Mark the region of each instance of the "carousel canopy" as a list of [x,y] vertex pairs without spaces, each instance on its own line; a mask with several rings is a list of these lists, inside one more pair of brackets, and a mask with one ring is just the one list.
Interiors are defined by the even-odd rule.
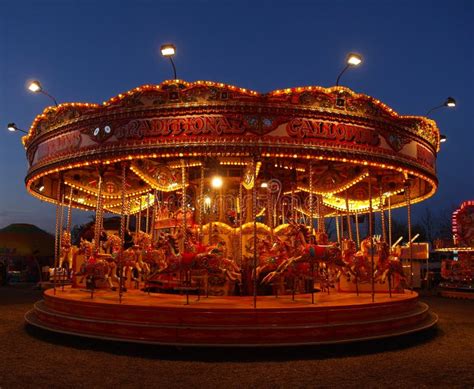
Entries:
[[[125,213],[135,213],[154,204],[156,193],[169,193],[189,185],[188,195],[196,196],[199,179],[209,180],[216,171],[225,178],[224,191],[235,195],[241,182],[247,190],[271,182],[281,194],[296,193],[303,198],[310,193],[320,197],[324,216],[340,212],[367,212],[370,206],[375,209],[389,202],[392,208],[423,200],[435,194],[437,183],[435,165],[440,139],[439,131],[434,121],[424,117],[402,116],[378,100],[343,87],[322,88],[313,86],[278,90],[265,94],[220,83],[201,81],[191,83],[174,79],[158,85],[145,85],[119,95],[101,104],[83,103],[68,103],[48,108],[34,120],[28,134],[23,139],[30,167],[25,180],[27,188],[34,196],[53,203],[60,199],[76,208],[95,209],[99,192],[105,212],[123,213],[121,198],[123,192],[128,205]],[[302,212],[309,213],[303,201],[300,206]],[[121,178],[125,165],[126,179]],[[188,179],[182,177],[185,168]]]
[[0,230],[0,252],[2,256],[26,257],[29,256],[45,257],[54,255],[54,246],[55,240],[54,236],[39,228],[30,224],[12,224]]

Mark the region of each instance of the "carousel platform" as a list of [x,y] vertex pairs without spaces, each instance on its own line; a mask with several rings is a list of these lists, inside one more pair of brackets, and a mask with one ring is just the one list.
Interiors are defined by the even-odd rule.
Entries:
[[44,296],[25,317],[27,323],[51,331],[100,339],[164,345],[187,346],[281,346],[326,344],[358,341],[396,336],[423,330],[436,324],[438,317],[430,312],[427,305],[419,301],[416,293],[393,294],[392,298],[384,294],[377,294],[373,304],[369,294],[357,295],[350,293],[315,294],[315,304],[311,304],[311,295],[297,295],[294,301],[291,296],[258,296],[257,308],[253,308],[253,297],[204,297],[190,296],[187,306],[185,296],[166,294],[148,294],[138,291],[128,291],[119,304],[117,292],[101,290],[95,292],[92,300],[90,293],[66,287],[55,294],[52,289],[45,291]]

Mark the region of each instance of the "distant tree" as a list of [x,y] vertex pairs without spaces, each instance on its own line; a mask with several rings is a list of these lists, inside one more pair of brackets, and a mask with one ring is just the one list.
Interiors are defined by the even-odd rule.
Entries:
[[449,207],[445,208],[438,211],[437,220],[438,229],[437,234],[437,238],[445,240],[451,240],[453,235],[452,228],[452,215],[456,208],[453,204]]
[[426,237],[426,241],[432,244],[438,235],[438,227],[437,218],[429,207],[425,207],[424,212],[419,219],[418,225],[423,231],[424,236]]
[[420,231],[420,238],[423,236],[427,242],[433,244],[435,240],[439,239],[446,240],[450,240],[452,237],[452,214],[455,209],[454,205],[437,211],[436,213],[431,209],[427,207],[425,208],[424,212],[416,224],[418,229],[422,230],[423,234]]

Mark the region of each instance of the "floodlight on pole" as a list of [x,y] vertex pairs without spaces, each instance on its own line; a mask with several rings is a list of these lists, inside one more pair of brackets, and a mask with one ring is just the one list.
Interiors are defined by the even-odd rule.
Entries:
[[7,128],[10,132],[14,132],[18,131],[22,132],[26,134],[28,134],[28,132],[17,127],[15,123],[9,123],[7,127]]
[[346,59],[346,65],[342,71],[340,73],[337,78],[336,82],[336,86],[339,86],[339,82],[341,77],[346,70],[350,67],[355,67],[361,64],[362,62],[362,57],[360,54],[356,53],[349,53]]
[[44,90],[40,82],[36,80],[32,81],[28,84],[28,90],[34,93],[41,93],[45,95],[51,99],[57,107],[58,105],[58,104],[54,96],[50,95],[49,93]]
[[436,110],[444,107],[453,108],[456,106],[456,100],[452,97],[448,97],[442,105],[436,106],[432,108],[427,112],[425,116],[427,116],[432,112]]
[[174,78],[176,81],[177,77],[176,68],[172,58],[176,53],[176,47],[172,44],[163,44],[161,47],[161,53],[163,57],[165,57],[169,58],[173,68]]

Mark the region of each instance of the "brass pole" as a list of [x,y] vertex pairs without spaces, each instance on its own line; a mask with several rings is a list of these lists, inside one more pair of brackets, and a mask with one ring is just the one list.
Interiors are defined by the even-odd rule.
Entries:
[[239,185],[239,205],[240,211],[239,222],[240,226],[239,231],[239,250],[240,264],[238,265],[242,266],[243,260],[243,219],[244,221],[243,214],[243,188],[242,181]]
[[72,217],[71,218],[72,210],[72,203],[73,189],[71,186],[70,190],[68,207],[67,212],[67,217],[66,228],[69,233],[71,233],[71,229]]
[[119,302],[122,303],[123,287],[123,263],[124,243],[126,223],[125,214],[126,209],[126,205],[125,201],[126,199],[125,195],[126,191],[126,185],[127,167],[125,163],[122,163],[121,182],[121,204],[120,227],[120,242],[118,267],[119,277]]
[[150,192],[148,192],[147,195],[147,204],[146,215],[146,219],[145,223],[146,223],[145,227],[145,231],[148,235],[149,231],[149,227],[150,207]]
[[199,225],[199,240],[202,244],[203,242],[203,226],[204,204],[204,166],[203,164],[201,165],[200,174],[199,201],[199,217],[198,221]]
[[254,270],[253,268],[254,279],[253,298],[254,308],[256,308],[257,300],[257,278],[256,274],[257,262],[257,222],[256,218],[257,210],[257,193],[256,189],[257,169],[257,162],[254,157],[253,164],[253,176],[252,199],[252,207],[253,229],[253,237],[254,241],[253,254],[253,264]]
[[62,178],[60,175],[58,179],[57,192],[56,214],[55,231],[55,240],[54,261],[53,284],[54,294],[56,294],[57,272],[57,268],[59,263],[60,247],[60,222],[61,202],[62,182]]
[[405,191],[407,207],[407,213],[408,235],[408,239],[410,259],[410,288],[412,294],[413,292],[413,257],[412,236],[411,213],[411,184],[408,179],[405,184]]
[[95,229],[94,234],[95,244],[95,248],[98,254],[100,251],[100,241],[101,229],[102,207],[102,193],[103,177],[103,173],[99,171],[98,191],[96,209]]
[[309,189],[310,193],[309,194],[309,211],[310,217],[309,215],[310,223],[310,234],[313,235],[313,218],[314,214],[313,203],[313,164],[314,163],[310,162],[309,167]]
[[345,200],[346,204],[347,228],[348,230],[348,236],[351,241],[353,240],[352,228],[351,224],[350,215],[349,205],[348,194],[347,189],[345,194],[346,196]]
[[391,196],[389,196],[388,199],[388,235],[389,245],[391,249],[392,243],[392,217],[391,200]]
[[385,214],[384,208],[384,204],[383,191],[381,179],[379,181],[379,205],[381,220],[381,227],[382,241],[385,242],[387,241],[386,236]]
[[360,233],[359,228],[358,213],[359,212],[355,211],[355,221],[356,231],[357,247],[359,250],[360,246]]
[[182,251],[180,252],[184,252],[186,245],[186,213],[187,209],[186,194],[186,168],[185,161],[183,158],[181,161],[182,189],[182,232],[183,236],[182,241]]
[[374,275],[375,267],[374,262],[373,227],[373,219],[372,196],[372,188],[371,177],[369,174],[368,196],[369,194],[369,230],[371,257],[371,279],[372,299],[373,303],[375,299],[375,280]]

